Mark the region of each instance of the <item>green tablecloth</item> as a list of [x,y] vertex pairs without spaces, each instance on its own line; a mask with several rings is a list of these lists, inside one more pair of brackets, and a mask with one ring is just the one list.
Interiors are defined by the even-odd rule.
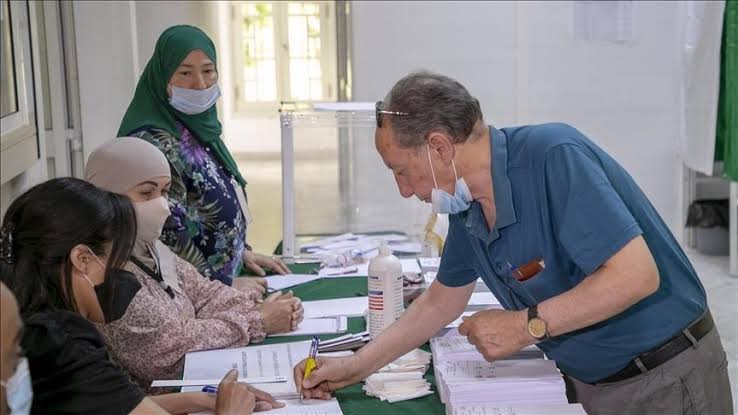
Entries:
[[[424,415],[445,414],[444,406],[440,401],[437,393],[413,400],[390,404],[366,395],[359,384],[340,389],[335,394],[345,415],[371,415],[413,414]],[[322,279],[298,286],[293,288],[293,293],[304,301],[339,298],[354,296],[367,296],[367,282],[365,277],[347,277],[341,278]],[[353,333],[365,331],[365,323],[363,318],[349,318],[348,327],[349,331]],[[287,337],[267,338],[263,344],[269,344],[305,340],[309,340],[310,336],[301,336],[297,337]],[[289,266],[294,273],[308,273],[314,268],[316,264],[300,264]],[[433,390],[436,391],[435,381],[432,370],[428,370],[425,377],[432,385]],[[320,338],[327,338],[336,337],[336,335],[327,335]],[[429,350],[428,343],[422,349]]]

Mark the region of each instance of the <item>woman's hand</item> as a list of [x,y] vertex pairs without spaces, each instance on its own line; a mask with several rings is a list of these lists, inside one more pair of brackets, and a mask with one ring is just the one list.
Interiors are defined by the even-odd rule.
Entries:
[[265,268],[282,275],[290,273],[289,269],[283,261],[277,258],[257,253],[249,250],[245,250],[243,256],[243,262],[246,268],[250,270],[259,276],[266,276]]
[[268,296],[259,307],[262,317],[265,332],[268,334],[282,333],[295,330],[299,324],[303,319],[304,312],[301,301],[299,298],[293,296],[292,292],[285,294],[281,292],[275,292]]
[[256,403],[256,397],[247,384],[237,382],[238,374],[237,370],[233,369],[228,372],[219,385],[216,400],[215,415],[251,415],[255,409]]
[[233,279],[232,287],[233,287],[241,291],[248,291],[257,290],[262,296],[266,293],[268,284],[266,278],[256,277],[238,277]]

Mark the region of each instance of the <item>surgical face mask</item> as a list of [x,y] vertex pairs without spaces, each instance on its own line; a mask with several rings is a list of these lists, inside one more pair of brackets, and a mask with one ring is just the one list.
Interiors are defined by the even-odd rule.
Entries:
[[473,200],[469,189],[464,179],[458,177],[453,159],[452,164],[456,181],[455,182],[455,193],[452,195],[438,187],[437,182],[432,163],[429,146],[426,144],[428,157],[434,182],[434,188],[431,196],[433,212],[440,213],[455,214],[467,210],[470,206],[471,201]]
[[138,232],[137,236],[139,240],[148,243],[155,241],[161,236],[162,230],[167,218],[170,216],[170,212],[168,202],[164,197],[160,197],[144,202],[140,202],[134,203],[137,221]]
[[5,388],[5,392],[7,402],[11,415],[23,415],[30,414],[33,395],[31,378],[27,358],[20,359],[17,367],[13,375],[6,381],[0,380],[0,384]]
[[221,95],[218,84],[217,83],[210,87],[202,90],[182,88],[170,85],[171,91],[171,96],[169,102],[172,107],[185,114],[194,115],[204,112],[213,106]]

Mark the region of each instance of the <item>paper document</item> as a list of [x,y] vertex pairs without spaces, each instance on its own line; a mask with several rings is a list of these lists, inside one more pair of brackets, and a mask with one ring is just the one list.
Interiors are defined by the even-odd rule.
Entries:
[[[343,413],[337,400],[334,398],[330,400],[307,399],[302,401],[298,399],[278,400],[286,405],[284,407],[265,411],[254,412],[258,415],[342,415]],[[207,412],[200,412],[190,415],[211,415],[214,413],[207,410]],[[187,390],[190,391],[200,391],[198,390]]]
[[[222,380],[222,378],[202,379],[178,380],[154,380],[151,385],[152,388],[161,387],[178,387],[195,386],[218,385]],[[276,383],[287,382],[288,378],[284,376],[273,376],[275,377],[251,378],[238,377],[238,382],[255,384],[260,383]]]
[[473,292],[469,300],[468,305],[473,306],[482,305],[499,306],[501,309],[501,305],[499,301],[491,292]]
[[310,340],[300,342],[264,345],[186,353],[183,380],[200,379],[222,379],[227,372],[234,368],[239,371],[239,375],[246,378],[255,377],[286,377],[288,382],[278,383],[254,383],[258,388],[274,395],[278,399],[299,398],[292,376],[293,367],[308,356],[311,344]]
[[587,415],[581,404],[561,404],[539,405],[525,405],[505,407],[493,404],[463,405],[463,404],[447,411],[447,415]]
[[550,360],[536,359],[529,360],[500,360],[492,362],[475,360],[473,361],[446,361],[439,365],[438,369],[444,380],[448,382],[455,380],[483,379],[490,382],[495,381],[503,381],[533,379],[539,380],[544,379],[553,379],[560,380],[561,376],[554,361]]
[[403,273],[409,272],[411,273],[420,274],[421,273],[421,269],[416,258],[410,258],[408,259],[401,259],[401,261],[402,269]]
[[476,311],[465,311],[458,318],[447,325],[446,328],[458,328],[461,324],[463,321],[463,317],[468,317],[476,313]]
[[320,275],[306,274],[288,274],[284,275],[277,275],[265,277],[269,288],[276,290],[281,290],[298,285],[320,279]]
[[440,266],[441,258],[439,257],[422,257],[418,259],[421,267],[425,269],[425,268],[432,269],[438,269]]
[[367,310],[368,306],[368,297],[364,296],[360,297],[352,297],[327,300],[307,301],[302,302],[304,310],[304,318],[319,318],[341,316],[354,317],[363,316]]
[[404,242],[392,242],[388,244],[393,253],[416,254],[420,254],[422,251],[422,245],[418,242],[413,242],[408,241]]
[[296,330],[290,332],[277,334],[271,334],[270,337],[291,336],[316,335],[322,334],[345,333],[347,330],[347,316],[335,316],[337,317],[319,318],[306,318],[299,324]]

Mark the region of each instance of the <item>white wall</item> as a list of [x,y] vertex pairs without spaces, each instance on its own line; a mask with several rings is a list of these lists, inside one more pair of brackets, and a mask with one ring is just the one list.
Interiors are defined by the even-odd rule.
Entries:
[[356,1],[352,3],[353,45],[353,77],[354,99],[362,102],[382,99],[394,82],[412,70],[427,69],[450,75],[464,84],[479,99],[488,122],[498,127],[521,124],[563,121],[578,127],[608,151],[628,169],[675,232],[680,233],[682,222],[678,215],[676,193],[678,176],[675,140],[677,133],[677,51],[676,4],[669,2],[634,2],[635,42],[622,45],[575,41],[573,37],[573,2],[416,2]]
[[200,26],[206,23],[209,15],[203,2],[189,1],[76,1],[74,7],[75,29],[79,74],[83,145],[86,160],[92,151],[106,140],[115,137],[122,118],[133,96],[138,78],[152,54],[158,36],[167,27],[177,24],[191,24]]

